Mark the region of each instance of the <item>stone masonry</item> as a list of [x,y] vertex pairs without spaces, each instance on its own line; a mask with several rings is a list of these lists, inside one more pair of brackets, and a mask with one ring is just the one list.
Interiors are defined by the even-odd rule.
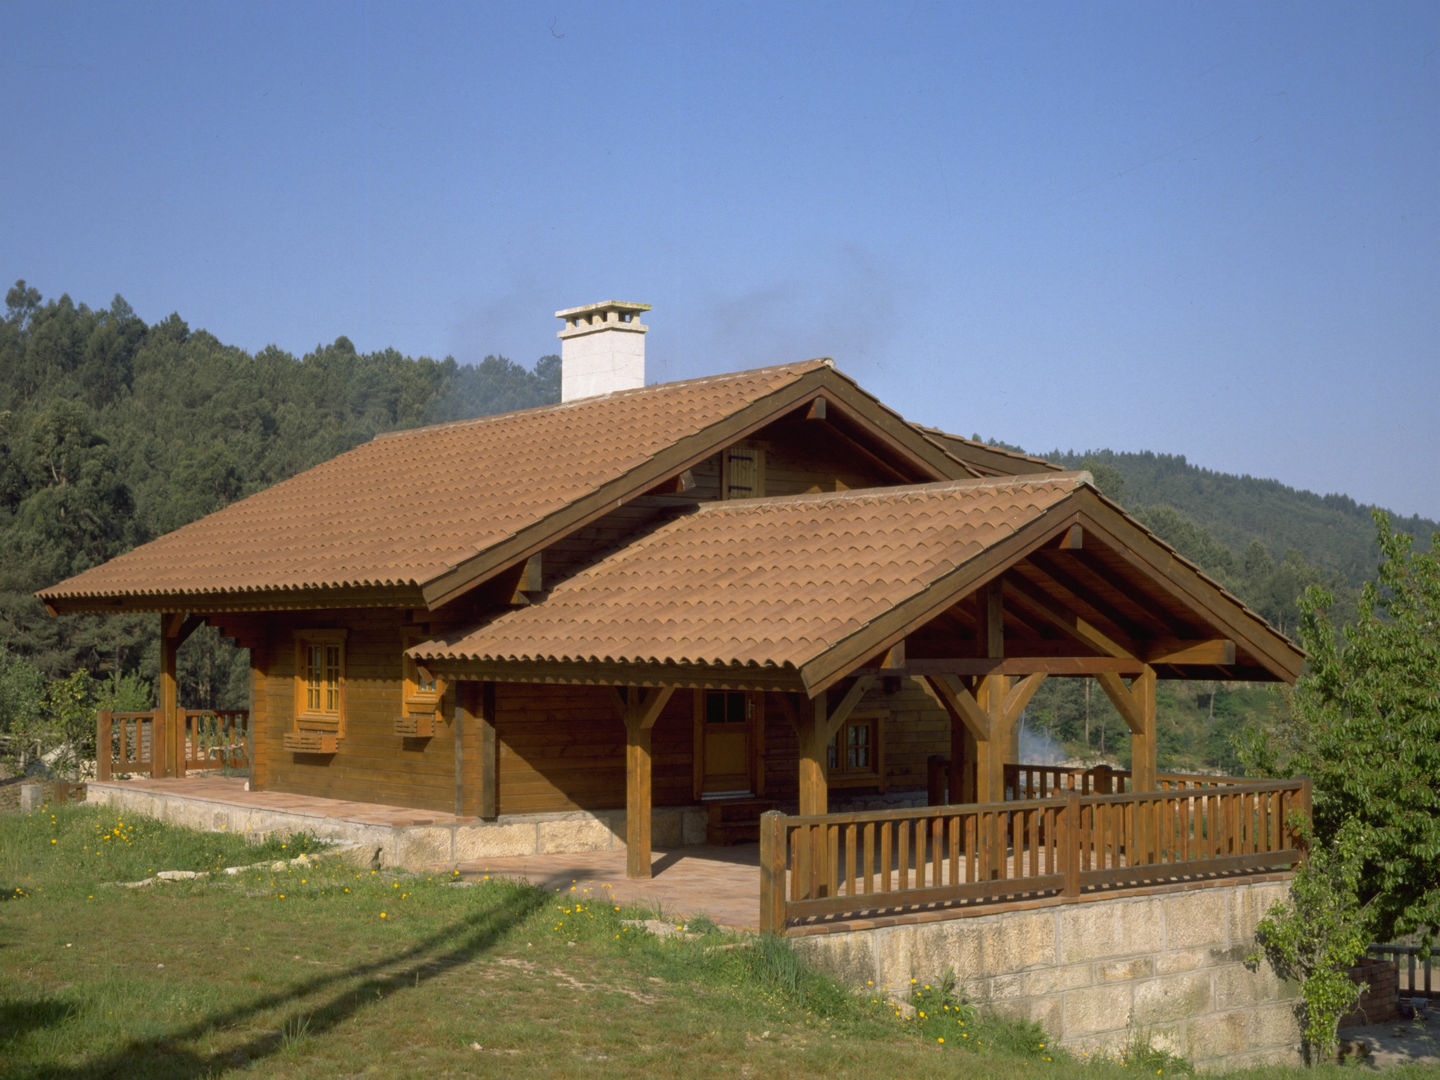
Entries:
[[987,915],[879,926],[795,938],[798,949],[848,984],[864,987],[868,979],[903,1001],[914,978],[934,982],[950,971],[968,999],[989,1008],[1037,1022],[1058,1044],[1075,1053],[1118,1054],[1132,1038],[1141,1038],[1206,1068],[1232,1068],[1264,1063],[1300,1063],[1297,985],[1280,980],[1264,962],[1251,971],[1244,959],[1254,948],[1254,929],[1268,907],[1288,895],[1285,879],[1199,886]]
[[[196,829],[247,834],[256,838],[306,833],[317,838],[373,851],[375,865],[419,870],[494,857],[624,849],[625,810],[501,816],[492,822],[417,811],[395,812],[418,821],[402,824],[305,812],[300,809],[277,809],[134,788],[121,783],[90,783],[88,801]],[[704,842],[707,820],[703,807],[655,808],[652,826],[653,843],[659,848]]]

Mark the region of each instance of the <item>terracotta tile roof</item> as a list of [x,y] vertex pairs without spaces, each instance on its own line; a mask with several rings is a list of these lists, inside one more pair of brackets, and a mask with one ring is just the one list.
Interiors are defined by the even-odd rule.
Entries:
[[797,669],[901,604],[915,599],[943,578],[1055,507],[1087,481],[1087,473],[1049,473],[1016,478],[949,481],[912,486],[710,504],[671,522],[557,586],[541,603],[511,611],[464,635],[417,645],[413,655],[432,660],[783,666]]
[[542,408],[386,435],[37,594],[47,602],[100,598],[221,594],[385,586],[420,586],[632,472],[677,443],[816,372],[829,370],[828,362],[817,360],[628,391]]

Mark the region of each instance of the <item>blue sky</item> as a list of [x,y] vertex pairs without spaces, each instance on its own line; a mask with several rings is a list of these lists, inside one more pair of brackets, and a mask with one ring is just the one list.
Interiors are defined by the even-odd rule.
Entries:
[[0,3],[2,134],[0,277],[102,307],[118,292],[150,323],[174,311],[232,345],[304,352],[344,334],[359,347],[474,361],[496,352],[527,365],[558,348],[554,310],[607,298],[647,301],[651,382],[824,355],[910,419],[1045,450],[1104,447],[1185,454],[1192,462],[1440,519],[1440,3],[1219,3],[773,4]]

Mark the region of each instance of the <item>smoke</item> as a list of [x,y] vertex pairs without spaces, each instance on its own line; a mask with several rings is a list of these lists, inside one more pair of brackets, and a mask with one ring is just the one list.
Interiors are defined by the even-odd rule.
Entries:
[[[652,323],[657,326],[675,317],[682,331],[665,339],[676,343],[681,369],[666,377],[712,374],[829,356],[843,372],[863,382],[883,366],[895,336],[895,292],[887,274],[870,252],[853,245],[841,248],[828,258],[817,259],[815,276],[762,282],[732,294],[684,297],[691,311],[670,314],[657,303]],[[655,359],[665,366],[670,357],[657,355]]]
[[1061,765],[1067,758],[1062,745],[1052,738],[1046,732],[1026,727],[1022,716],[1018,739],[1019,744],[1018,751],[1020,763],[1039,765]]

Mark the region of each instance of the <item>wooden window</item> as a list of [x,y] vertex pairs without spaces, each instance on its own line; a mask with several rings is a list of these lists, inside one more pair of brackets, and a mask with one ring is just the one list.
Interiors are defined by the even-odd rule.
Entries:
[[406,650],[429,638],[416,630],[405,633],[402,643],[402,657],[404,692],[404,702],[408,711],[416,710],[432,712],[439,707],[444,691],[443,681],[408,656]]
[[296,633],[295,722],[296,730],[317,731],[338,735],[342,733],[344,713],[345,657],[345,630],[307,630]]
[[827,748],[827,772],[830,783],[840,786],[877,784],[882,782],[882,764],[880,740],[881,728],[880,717],[876,715],[864,716],[851,715],[837,732]]
[[733,499],[763,497],[765,493],[764,476],[764,450],[759,447],[741,443],[726,450],[723,456],[722,490],[724,499]]

